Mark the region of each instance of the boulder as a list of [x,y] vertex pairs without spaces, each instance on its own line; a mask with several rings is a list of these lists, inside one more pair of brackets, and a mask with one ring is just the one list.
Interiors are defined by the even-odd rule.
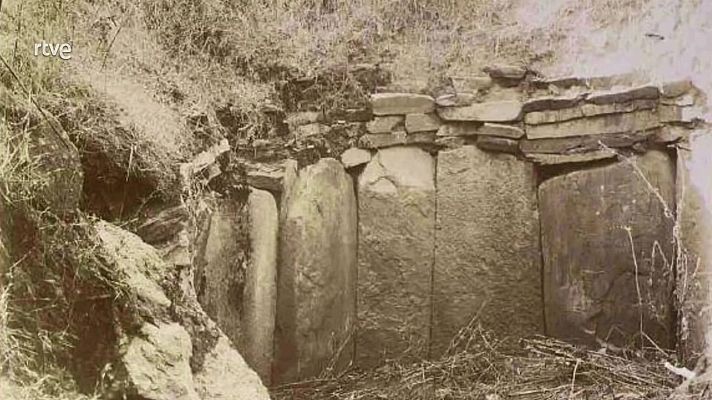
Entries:
[[676,290],[676,295],[680,311],[678,346],[685,361],[692,361],[701,354],[712,357],[712,314],[709,307],[712,302],[712,283],[710,277],[712,273],[712,180],[709,173],[711,167],[709,155],[712,150],[712,132],[707,129],[695,131],[687,145],[678,147],[677,181],[678,185],[677,196],[679,204],[678,226],[680,245],[682,250],[678,260],[678,284]]
[[[107,375],[95,379],[107,379],[102,398],[138,398],[150,400],[186,399],[269,400],[269,395],[256,373],[249,368],[240,354],[233,348],[227,338],[208,317],[198,303],[193,290],[184,290],[171,266],[163,261],[155,249],[135,235],[108,223],[100,221],[92,226],[97,236],[97,246],[102,258],[124,279],[124,289],[127,296],[138,301],[116,311],[114,316],[103,316],[97,320],[120,324],[115,326],[96,326],[97,331],[90,332],[91,340],[109,332],[119,332],[114,353],[120,356],[107,366]],[[114,344],[111,337],[101,337],[104,345]],[[101,348],[93,350],[107,351]],[[92,354],[81,354],[88,357]]]
[[280,235],[280,271],[278,285],[277,328],[275,334],[275,363],[273,369],[273,378],[277,384],[316,376],[328,369],[341,370],[353,360],[353,332],[356,308],[356,249],[357,223],[355,194],[352,181],[339,161],[327,158],[301,170],[286,204],[283,224]]
[[154,325],[146,323],[141,328],[140,335],[128,338],[124,348],[120,350],[120,359],[127,376],[127,391],[138,398],[150,400],[200,400],[194,386],[189,362],[192,350],[191,338],[184,328],[176,323]]
[[434,161],[432,156],[423,150],[413,147],[392,147],[378,152],[359,177],[359,236],[357,305],[358,315],[356,364],[362,368],[373,368],[388,359],[399,358],[403,361],[413,361],[428,357],[430,321],[430,293],[434,246],[435,224],[435,200]]
[[345,168],[347,169],[363,165],[371,161],[372,156],[370,151],[362,149],[356,148],[350,148],[345,151],[341,156],[341,161]]
[[674,344],[673,315],[671,304],[673,277],[671,268],[664,260],[673,260],[672,245],[675,176],[671,158],[664,153],[652,150],[646,154],[610,165],[582,170],[551,178],[540,185],[539,192],[544,270],[544,293],[547,334],[562,339],[584,344],[597,345],[602,341],[622,346],[627,344],[643,330],[657,345],[667,349]]
[[461,329],[478,324],[503,336],[522,337],[543,332],[540,249],[539,244],[539,224],[535,186],[536,180],[533,165],[508,154],[487,153],[472,145],[440,152],[437,164],[437,228],[435,265],[433,273],[433,295],[432,356],[436,357],[442,354]]
[[654,110],[644,110],[631,113],[626,113],[594,116],[590,118],[584,118],[566,121],[555,124],[535,125],[531,125],[526,128],[526,134],[528,139],[557,138],[607,134],[640,132],[657,128],[661,125],[657,112]]
[[480,103],[476,103],[469,106],[461,107],[439,107],[437,111],[439,116],[446,121],[468,121],[491,122],[513,122],[521,119],[522,111],[522,103],[514,100],[505,100],[503,101],[495,101]]
[[194,375],[194,379],[196,390],[202,400],[269,400],[270,396],[267,390],[256,373],[251,370],[238,351],[231,346],[229,339],[225,336],[221,335],[213,349],[205,355],[204,367]]
[[371,95],[371,101],[373,110],[373,114],[378,116],[385,115],[400,115],[414,113],[431,113],[434,109],[434,101],[432,97],[427,95],[410,93],[380,93]]

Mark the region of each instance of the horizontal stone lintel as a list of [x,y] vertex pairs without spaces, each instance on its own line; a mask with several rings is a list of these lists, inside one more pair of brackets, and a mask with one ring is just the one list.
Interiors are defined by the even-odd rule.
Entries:
[[530,153],[525,155],[525,158],[536,164],[543,165],[552,165],[598,161],[608,159],[616,158],[617,154],[608,148],[603,150],[599,150],[581,153],[569,154]]
[[526,131],[527,138],[532,139],[573,137],[581,136],[645,131],[661,126],[659,115],[655,110],[643,110],[630,113],[599,115],[587,118],[580,118],[552,124],[532,125],[527,126]]
[[522,114],[522,102],[514,100],[507,100],[503,101],[493,101],[473,104],[468,106],[460,107],[438,107],[437,112],[441,119],[448,121],[463,121],[486,122],[515,122],[521,120]]
[[526,124],[531,125],[537,125],[561,122],[580,118],[600,115],[635,112],[641,110],[648,110],[656,108],[658,104],[656,100],[634,100],[622,103],[599,104],[583,104],[579,106],[570,108],[554,109],[527,113],[524,118]]
[[601,149],[601,144],[613,148],[620,148],[633,146],[634,144],[645,141],[649,138],[659,133],[661,129],[652,129],[647,131],[628,133],[620,133],[582,136],[561,138],[527,139],[520,140],[520,150],[525,154],[568,154],[593,151]]
[[441,126],[437,133],[438,137],[459,136],[476,136],[480,135],[516,139],[522,138],[525,134],[523,129],[517,125],[513,125],[493,123],[461,122],[451,122]]

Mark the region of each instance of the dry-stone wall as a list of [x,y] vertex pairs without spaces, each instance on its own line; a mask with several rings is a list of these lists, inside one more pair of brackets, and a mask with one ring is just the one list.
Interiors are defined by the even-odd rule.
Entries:
[[[269,281],[264,292],[251,298],[240,291],[242,310],[254,310],[259,318],[273,319],[266,297],[274,295],[269,285],[276,281],[276,310],[273,334],[269,320],[259,324],[250,342],[266,344],[274,334],[274,356],[267,350],[247,360],[262,373],[271,359],[273,384],[303,379],[354,365],[367,369],[392,359],[407,360],[437,356],[459,343],[459,333],[479,326],[502,336],[519,337],[542,333],[591,345],[624,345],[650,339],[660,346],[674,347],[680,339],[698,351],[709,328],[709,316],[680,305],[679,236],[688,237],[693,245],[689,253],[708,259],[707,226],[701,223],[700,195],[681,182],[689,155],[678,155],[693,130],[705,124],[699,116],[700,93],[687,81],[653,85],[634,85],[628,77],[544,79],[519,66],[487,68],[487,76],[456,77],[434,97],[422,91],[412,93],[383,88],[372,95],[371,107],[349,132],[351,147],[340,155],[341,163],[329,157],[299,171],[295,161],[272,165],[251,165],[247,172],[250,185],[271,192],[278,201],[278,218],[274,205],[251,212],[253,228],[265,223],[271,228],[252,232],[273,239],[275,219],[279,226],[277,272],[249,272],[249,268],[273,263],[273,257],[253,254],[245,274],[256,282]],[[343,122],[321,118],[319,113],[295,113],[287,121],[296,138],[317,136]],[[253,240],[250,252],[269,253],[274,245],[265,238],[261,245]],[[681,271],[695,288],[706,288],[705,280],[689,271]],[[708,292],[699,289],[687,295],[709,303]],[[229,252],[234,243],[206,244]],[[244,318],[235,321],[239,332],[249,329]],[[675,225],[679,204],[686,205],[679,225]],[[228,296],[229,282],[213,282]],[[215,279],[227,279],[224,270]]]

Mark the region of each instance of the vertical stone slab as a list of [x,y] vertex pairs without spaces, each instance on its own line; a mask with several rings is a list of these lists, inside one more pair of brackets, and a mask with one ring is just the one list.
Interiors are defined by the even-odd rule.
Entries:
[[278,213],[275,198],[268,192],[252,188],[245,205],[233,200],[220,201],[210,217],[204,248],[199,254],[197,280],[198,297],[205,310],[217,323],[244,356],[248,364],[258,373],[265,383],[269,384],[273,354],[274,331],[276,308],[276,288],[278,237]]
[[427,357],[431,314],[430,303],[431,279],[434,251],[435,205],[434,160],[430,154],[416,147],[394,147],[380,150],[366,167],[359,179],[359,234],[358,299],[358,321],[356,351],[357,364],[363,368],[376,367],[385,360],[401,357],[405,360],[415,360]]
[[679,244],[681,249],[677,262],[677,278],[676,297],[679,306],[678,337],[680,354],[686,362],[694,362],[701,354],[712,355],[712,281],[712,187],[712,130],[703,130],[694,133],[686,145],[678,147],[677,182]]
[[594,345],[601,341],[623,346],[640,337],[640,328],[661,347],[671,347],[674,342],[672,300],[673,270],[664,260],[673,261],[672,243],[673,217],[666,214],[664,203],[674,212],[674,167],[669,156],[663,152],[651,151],[644,155],[631,158],[636,168],[624,160],[611,165],[578,171],[549,179],[540,186],[539,195],[542,226],[542,242],[544,261],[544,286],[547,333],[555,337],[580,343]]
[[536,198],[536,181],[532,164],[519,160],[514,155],[484,152],[473,145],[440,152],[437,164],[437,221],[433,303],[433,331],[432,355],[437,356],[443,353],[459,331],[474,322],[503,336],[526,336],[543,332],[543,322],[538,212]]
[[241,322],[245,333],[242,342],[239,347],[250,366],[259,374],[265,384],[269,384],[273,355],[274,333],[276,313],[277,288],[278,215],[277,204],[271,193],[261,190],[252,189],[248,199],[248,206],[250,221],[250,241],[251,245],[250,264],[246,272],[246,283],[244,297],[245,307]]
[[356,202],[352,179],[344,170],[340,162],[333,159],[322,159],[316,164],[302,169],[287,201],[284,220],[280,236],[280,266],[278,282],[278,296],[275,364],[273,368],[274,383],[283,383],[315,376],[328,368],[343,369],[353,360],[353,331],[355,322],[356,249],[357,223]]

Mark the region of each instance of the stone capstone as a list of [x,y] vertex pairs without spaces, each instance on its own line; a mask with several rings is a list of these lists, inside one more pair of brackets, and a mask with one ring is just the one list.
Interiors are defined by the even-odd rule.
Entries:
[[435,267],[433,273],[433,299],[432,356],[436,357],[442,354],[461,329],[478,324],[491,329],[499,335],[521,337],[543,332],[539,224],[536,196],[536,180],[533,165],[508,154],[489,153],[470,145],[439,152],[437,167],[437,221]]
[[449,121],[469,121],[492,122],[510,122],[520,120],[522,113],[522,102],[513,100],[506,100],[502,101],[495,101],[480,103],[476,103],[469,106],[461,107],[439,107],[437,111],[439,116],[444,120]]
[[378,151],[359,178],[359,249],[357,307],[358,315],[356,364],[362,368],[374,368],[387,360],[397,358],[403,361],[413,361],[428,357],[430,321],[430,294],[434,249],[435,221],[435,200],[434,161],[432,156],[423,150],[413,147],[394,147]]
[[380,93],[371,95],[371,102],[373,109],[373,114],[378,116],[385,115],[396,115],[416,113],[431,113],[434,109],[434,101],[432,97],[426,95],[409,93]]
[[674,187],[674,169],[670,157],[663,152],[651,151],[643,155],[606,166],[577,171],[552,178],[541,184],[539,191],[544,272],[544,292],[547,334],[562,339],[596,346],[602,341],[622,346],[638,335],[641,329],[659,346],[667,348],[673,344],[671,297],[673,273],[663,260],[672,260],[672,212],[675,208]]
[[357,210],[353,182],[339,161],[327,158],[301,170],[288,199],[280,236],[280,270],[278,288],[279,292],[275,346],[276,358],[273,373],[275,384],[314,377],[332,366],[336,371],[345,368],[353,359],[353,333],[356,316],[356,262]]

